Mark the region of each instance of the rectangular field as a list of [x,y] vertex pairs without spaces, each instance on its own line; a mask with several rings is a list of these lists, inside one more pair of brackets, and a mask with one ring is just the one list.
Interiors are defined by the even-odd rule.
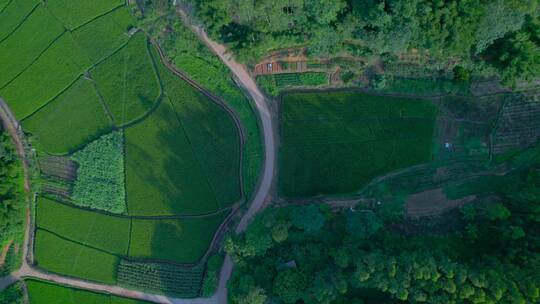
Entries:
[[108,253],[66,240],[44,230],[39,229],[36,231],[35,244],[35,258],[38,266],[52,272],[74,277],[110,284],[116,284],[116,270],[119,262],[119,258]]
[[10,1],[10,3],[0,11],[0,19],[2,22],[2,26],[0,26],[0,41],[4,40],[7,36],[11,34],[24,20],[31,12],[36,6],[40,4],[40,0],[18,0],[16,1]]
[[91,246],[118,255],[126,255],[127,253],[130,235],[130,219],[111,216],[70,206],[44,198],[39,198],[37,205],[37,227],[41,229],[45,229],[73,241]]
[[0,90],[0,94],[10,106],[16,117],[20,120],[24,119],[58,95],[75,81],[91,63],[85,53],[77,46],[69,32],[65,32],[42,56],[12,82],[4,88]]
[[94,0],[90,1],[78,0],[47,0],[47,6],[56,17],[68,28],[72,30],[77,27],[125,3],[123,0]]
[[148,302],[118,297],[111,295],[105,294],[79,289],[72,288],[47,282],[30,279],[25,280],[28,290],[30,304],[51,304],[55,303],[62,304],[144,304]]
[[223,221],[228,213],[225,211],[218,214],[199,218],[171,219],[155,220],[137,219],[133,219],[131,239],[129,253],[130,257],[135,258],[149,258],[154,260],[171,261],[178,263],[196,263],[205,253],[218,227]]
[[57,155],[62,154],[66,154],[75,150],[101,135],[111,130],[111,122],[107,115],[91,82],[84,78],[80,78],[71,86],[44,107],[27,118],[22,122],[25,129],[31,132],[36,138],[43,149],[49,153]]
[[430,160],[433,133],[437,109],[431,102],[400,98],[376,96],[353,92],[313,92],[309,93],[293,93],[283,96],[280,112],[280,132],[282,141],[279,153],[280,165],[280,173],[279,189],[281,194],[287,197],[300,197],[331,194],[346,194],[353,193],[374,178],[388,172],[407,167]]
[[[51,43],[56,38],[62,34],[64,30],[63,26],[58,22],[54,18],[44,6],[38,6],[28,18],[6,39],[0,43],[0,65],[2,68],[2,73],[0,73],[0,89],[33,62]],[[3,20],[0,15],[0,19],[3,27]]]

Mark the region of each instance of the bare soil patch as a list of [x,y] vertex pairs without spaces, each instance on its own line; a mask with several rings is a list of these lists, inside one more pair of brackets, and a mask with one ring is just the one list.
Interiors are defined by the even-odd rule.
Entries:
[[472,195],[456,200],[451,200],[447,198],[441,187],[429,190],[411,195],[407,198],[406,207],[407,216],[414,219],[419,218],[439,215],[449,210],[460,207],[462,205],[475,199],[476,195]]
[[0,267],[4,265],[7,254],[13,242],[13,240],[9,240],[9,242],[5,245],[0,254]]

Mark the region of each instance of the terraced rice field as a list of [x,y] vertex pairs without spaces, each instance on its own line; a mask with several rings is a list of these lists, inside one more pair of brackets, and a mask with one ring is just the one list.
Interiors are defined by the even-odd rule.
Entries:
[[[183,270],[183,275],[171,279],[168,271],[153,273],[152,280],[168,280],[174,284],[154,285],[153,290],[163,293],[194,297],[198,295],[205,268],[205,255],[217,229],[229,213],[232,205],[242,200],[240,144],[239,132],[230,114],[217,104],[173,74],[166,68],[142,31],[132,31],[135,21],[124,1],[118,0],[50,0],[45,3],[35,0],[19,0],[6,3],[0,1],[0,65],[9,67],[9,72],[0,74],[0,95],[8,104],[31,138],[42,165],[44,191],[37,201],[34,252],[37,267],[53,273],[110,284],[118,284],[120,261],[136,263],[137,267],[122,268],[123,282],[135,288],[145,287],[126,282],[128,276],[148,275],[145,271],[150,268],[166,269],[168,264]],[[49,296],[56,293],[62,302],[63,293],[77,299],[79,292],[61,287],[42,288],[55,291],[32,294],[31,303],[52,303]],[[75,303],[90,303],[88,299],[95,298],[98,303],[120,303],[118,299],[97,294],[85,294]],[[91,190],[95,188],[103,190],[99,196]],[[192,218],[183,215],[198,215]]]
[[427,101],[367,95],[362,93],[341,91],[324,93],[317,92],[288,94],[283,97],[280,112],[280,130],[282,141],[279,154],[280,162],[279,185],[280,193],[287,197],[301,197],[334,194],[349,194],[357,191],[372,179],[385,173],[429,161],[431,157],[432,140],[437,112],[437,107]]

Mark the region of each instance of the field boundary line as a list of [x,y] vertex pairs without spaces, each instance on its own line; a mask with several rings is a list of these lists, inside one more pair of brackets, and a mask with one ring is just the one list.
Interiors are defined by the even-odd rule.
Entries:
[[14,0],[9,0],[0,10],[0,14],[11,4]]
[[112,114],[107,106],[103,96],[99,90],[96,82],[93,78],[90,72],[91,71],[87,71],[85,75],[83,77],[92,83],[92,86],[95,92],[104,111],[110,122],[113,129],[113,130],[116,129],[116,125],[113,118]]
[[[24,16],[22,20],[18,23],[12,31],[7,34],[4,38],[0,39],[0,43],[1,43],[7,39],[27,20],[34,12],[37,8],[37,7],[41,5],[41,1],[37,1],[39,2],[32,8],[28,14]],[[22,1],[20,0],[13,0],[9,2],[0,12],[1,13],[10,5],[16,1]]]
[[[102,252],[113,256],[120,257],[121,257],[119,254],[113,253],[107,250],[99,248],[89,244],[66,237],[56,232],[49,230],[50,229],[40,227],[36,225],[36,231],[41,230],[51,234],[65,241],[73,243],[82,246]],[[45,269],[38,266],[40,265],[36,266],[40,268]]]
[[72,29],[67,28],[67,26],[62,23],[70,32],[73,32],[93,22],[94,21],[111,13],[118,9],[125,7],[125,4],[121,4],[121,5],[116,6],[105,12],[97,15],[93,17],[89,20],[77,26]]

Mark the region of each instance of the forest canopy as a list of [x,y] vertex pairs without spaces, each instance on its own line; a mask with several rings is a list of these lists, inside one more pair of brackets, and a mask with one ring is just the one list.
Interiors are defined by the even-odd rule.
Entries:
[[212,36],[229,44],[241,60],[248,61],[257,60],[273,50],[292,47],[305,47],[312,56],[329,56],[344,54],[363,57],[398,54],[414,49],[428,52],[434,58],[445,60],[452,58],[469,65],[487,63],[499,70],[506,83],[512,83],[518,78],[529,78],[540,73],[539,8],[539,0],[320,0],[190,0],[195,7],[197,16],[205,25]]

